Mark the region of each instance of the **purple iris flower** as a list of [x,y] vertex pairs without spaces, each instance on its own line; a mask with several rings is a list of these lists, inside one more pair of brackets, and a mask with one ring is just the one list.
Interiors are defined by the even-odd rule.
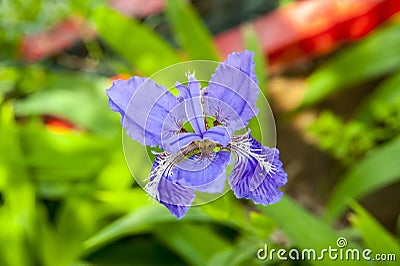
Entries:
[[278,188],[287,183],[287,176],[280,161],[278,149],[263,146],[250,135],[250,129],[241,134],[236,133],[246,128],[250,119],[259,113],[255,103],[259,93],[258,83],[254,70],[253,52],[248,51],[230,54],[224,63],[220,63],[206,86],[202,87],[200,82],[196,79],[194,73],[187,73],[188,82],[184,84],[176,83],[175,88],[180,92],[176,97],[166,88],[147,78],[134,76],[128,81],[118,80],[106,91],[111,109],[122,114],[121,123],[130,137],[144,146],[159,147],[164,151],[157,153],[145,190],[153,197],[168,208],[173,215],[180,219],[186,214],[195,197],[195,192],[220,193],[224,190],[227,166],[234,161],[234,167],[228,178],[228,182],[237,198],[248,198],[259,204],[267,205],[278,202],[283,194]]

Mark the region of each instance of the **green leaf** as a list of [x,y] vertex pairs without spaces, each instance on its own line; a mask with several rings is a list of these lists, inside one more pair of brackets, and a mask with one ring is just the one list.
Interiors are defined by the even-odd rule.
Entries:
[[247,265],[260,265],[260,260],[256,256],[258,250],[264,246],[264,242],[244,237],[237,244],[230,249],[220,252],[215,255],[208,261],[207,266],[226,266]]
[[[161,222],[170,221],[170,222],[174,221],[174,217],[170,215],[168,211],[163,207],[159,205],[152,206],[145,203],[142,207],[122,217],[111,223],[101,230],[96,234],[84,242],[85,249],[92,251],[112,241],[123,237],[128,235],[147,232],[153,227],[153,225]],[[140,200],[143,202],[143,199]]]
[[1,195],[0,212],[0,263],[3,265],[32,265],[32,254],[26,247],[35,240],[36,205],[34,188],[29,181],[30,177],[23,159],[23,152],[19,137],[19,131],[14,116],[12,105],[8,102],[0,104],[0,190]]
[[7,174],[11,174],[14,170],[17,171],[13,179],[17,183],[23,181],[27,178],[26,166],[21,159],[23,158],[23,154],[20,139],[18,127],[15,120],[12,104],[8,102],[0,104],[0,164],[4,166],[7,170]]
[[57,244],[59,249],[58,262],[62,265],[70,265],[74,262],[78,261],[79,258],[83,249],[83,242],[95,229],[95,225],[99,218],[97,212],[99,211],[91,201],[81,197],[72,196],[65,201],[63,206],[60,209],[57,218],[57,232],[56,230]]
[[343,50],[336,55],[323,66],[315,71],[309,78],[307,92],[300,107],[307,107],[317,103],[332,94],[356,84],[368,81],[396,70],[400,68],[400,61],[396,58],[400,51],[400,40],[399,36],[400,24],[395,24],[379,30],[374,33],[365,39]]
[[346,205],[350,199],[356,199],[361,198],[371,192],[375,191],[400,179],[400,170],[398,156],[400,153],[400,138],[398,138],[373,151],[366,155],[366,157],[351,169],[336,186],[331,196],[327,205],[327,211],[325,215],[327,219],[331,221],[336,218],[345,211]]
[[253,230],[250,226],[246,211],[241,204],[231,192],[228,192],[227,194],[215,201],[211,204],[207,204],[200,206],[200,209],[213,220],[227,226],[231,226],[241,230],[245,230],[247,234]]
[[345,123],[341,118],[329,111],[323,111],[316,120],[312,123],[308,129],[309,132],[316,138],[317,144],[322,150],[326,151],[339,160],[341,160],[344,165],[351,165],[373,147],[375,143],[375,131],[360,121],[355,120],[351,120]]
[[245,45],[246,49],[254,52],[255,54],[254,58],[255,66],[255,71],[259,84],[262,93],[267,97],[266,85],[268,80],[267,71],[268,73],[268,68],[267,57],[265,57],[259,41],[255,32],[251,24],[245,24],[242,28],[244,33]]
[[105,90],[110,84],[109,80],[99,76],[91,75],[87,75],[70,72],[52,72],[48,74],[45,90],[41,90],[22,100],[16,101],[15,106],[15,115],[22,116],[53,115],[67,120],[83,128],[108,137],[114,137],[118,131],[120,126],[117,121],[118,116],[109,110],[107,98],[105,94]]
[[[163,206],[157,203],[153,205],[148,202],[148,197],[143,190],[136,198],[136,203],[138,207],[130,213],[111,223],[102,229],[95,235],[85,241],[84,246],[87,252],[92,251],[110,242],[128,235],[144,233],[150,232],[155,226],[165,222],[177,222],[176,218],[170,214],[170,212]],[[190,211],[181,222],[188,220],[209,220],[198,212]]]
[[356,118],[364,122],[370,123],[376,120],[382,120],[387,110],[390,111],[391,107],[397,107],[400,111],[400,91],[399,87],[400,81],[400,72],[394,75],[389,77],[381,83],[378,86],[368,97],[357,110]]
[[[274,140],[275,132],[271,130],[272,126],[274,129],[274,120],[271,115],[271,110],[266,99],[267,95],[266,85],[267,83],[267,73],[268,65],[259,42],[252,26],[249,24],[243,26],[243,29],[246,49],[253,51],[255,54],[254,58],[255,66],[255,72],[259,83],[259,87],[261,92],[256,102],[256,105],[259,109],[259,113],[256,117],[252,118],[249,122],[249,127],[251,128],[252,136],[258,140],[262,142],[266,140]],[[275,143],[262,143],[265,145],[275,145]],[[267,125],[267,127],[263,128],[260,126]]]
[[191,59],[205,59],[218,61],[217,53],[212,40],[212,36],[201,19],[201,18],[196,12],[194,8],[190,5],[189,1],[183,0],[171,0],[167,1],[166,16],[168,21],[171,25],[178,42]]
[[265,239],[267,239],[273,232],[276,227],[276,225],[273,220],[269,217],[263,214],[256,212],[250,212],[249,215],[251,226],[256,230],[258,238]]
[[182,224],[178,226],[171,224],[163,224],[153,228],[153,232],[160,239],[170,248],[178,254],[190,264],[193,265],[206,265],[207,261],[209,261],[212,256],[223,251],[230,249],[229,243],[205,225],[194,225]]
[[3,99],[4,95],[11,92],[19,79],[20,79],[21,71],[17,68],[5,65],[0,65],[0,104],[2,101],[2,97]]
[[280,7],[284,6],[293,2],[295,0],[279,0],[279,7]]
[[[367,247],[371,249],[373,253],[372,253],[371,257],[373,258],[375,254],[379,253],[384,254],[395,254],[397,257],[400,253],[400,246],[398,241],[370,214],[367,211],[354,201],[350,203],[350,207],[356,212],[350,218],[352,225],[360,231],[363,240]],[[393,261],[382,261],[378,263],[381,265],[393,265]]]
[[254,211],[248,212],[243,206],[242,202],[238,201],[232,192],[229,192],[211,204],[205,204],[200,207],[203,212],[216,222],[222,225],[231,227],[231,228],[240,232],[245,235],[266,238],[270,235],[275,228],[274,222],[266,216]]
[[399,239],[400,237],[400,215],[398,215],[396,225],[396,234]]
[[[270,217],[285,234],[296,246],[302,249],[307,249],[312,248],[316,250],[317,254],[323,249],[327,249],[330,246],[334,247],[340,235],[332,230],[329,226],[304,209],[288,197],[284,196],[279,203],[264,207],[260,207],[261,211]],[[325,260],[319,261],[309,261],[318,265],[337,265],[336,261],[327,259],[329,258],[325,256]],[[342,264],[357,265],[365,265],[366,263],[359,261],[341,261]],[[349,246],[355,248],[358,246],[350,242]]]
[[127,60],[131,64],[143,72],[143,74],[149,76],[166,67],[179,62],[177,55],[173,49],[166,42],[149,28],[133,19],[125,17],[113,9],[106,7],[97,7],[92,13],[90,18],[100,38],[111,48],[117,52]]
[[[132,189],[119,189],[118,191],[112,190],[98,190],[93,193],[93,198],[105,204],[104,205],[110,213],[119,215],[129,213],[141,207],[148,205],[148,199],[145,197],[144,192],[141,188],[136,187]],[[111,177],[110,177],[112,179],[116,179]]]
[[108,161],[110,156],[109,151],[113,150],[117,141],[84,132],[74,132],[63,134],[55,133],[48,130],[41,124],[33,121],[21,128],[21,139],[27,156],[20,160],[28,165],[31,171],[39,181],[47,180],[66,181],[88,180],[101,170]]
[[[326,225],[296,203],[288,197],[284,196],[281,201],[276,204],[260,208],[262,212],[274,220],[279,228],[284,231],[287,236],[297,245],[302,248],[312,247],[318,249],[323,249],[336,242],[337,234]],[[312,228],[313,233],[311,235],[308,230]]]
[[35,244],[37,244],[33,248],[34,252],[36,252],[39,261],[40,261],[39,265],[48,266],[56,265],[59,261],[59,254],[60,250],[58,245],[59,243],[56,237],[56,233],[53,227],[48,218],[48,214],[46,208],[43,206],[39,206],[38,211],[38,221],[36,229],[36,233],[38,237]]
[[[117,149],[113,151],[107,163],[97,177],[97,182],[100,187],[109,190],[122,190],[131,186],[134,181],[126,163],[123,150],[121,145],[117,145]],[[142,154],[143,158],[147,154]],[[124,206],[128,206],[128,204]]]

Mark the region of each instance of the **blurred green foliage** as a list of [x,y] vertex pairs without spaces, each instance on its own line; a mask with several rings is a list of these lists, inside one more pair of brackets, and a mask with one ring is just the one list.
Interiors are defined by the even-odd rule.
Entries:
[[305,107],[316,103],[335,92],[342,90],[363,82],[370,81],[375,78],[398,71],[400,67],[400,62],[394,55],[400,53],[399,23],[394,23],[378,30],[374,34],[342,51],[334,57],[327,63],[312,74],[308,80],[308,89],[301,106]]
[[[398,136],[400,125],[399,74],[390,75],[398,70],[399,62],[397,58],[399,45],[398,24],[390,25],[376,32],[364,40],[341,51],[311,75],[308,93],[303,106],[309,106],[340,90],[385,75],[389,75],[360,107],[352,120],[345,122],[330,111],[324,112],[311,129],[320,147],[341,161],[350,169],[334,190],[326,209],[326,219],[316,216],[286,195],[277,205],[262,207],[238,200],[230,193],[210,204],[191,209],[183,220],[177,221],[163,206],[149,202],[147,196],[138,185],[134,184],[123,157],[119,116],[109,111],[104,89],[110,84],[110,76],[123,72],[150,75],[166,66],[187,59],[218,59],[211,36],[193,7],[186,1],[178,0],[168,1],[166,16],[180,49],[179,52],[144,23],[114,11],[99,1],[88,1],[2,0],[0,7],[0,265],[136,265],[140,264],[239,265],[277,264],[297,265],[303,262],[260,261],[256,256],[256,251],[269,242],[275,248],[314,248],[318,250],[335,245],[337,239],[347,228],[356,232],[347,236],[351,247],[367,247],[382,252],[394,252],[400,257],[398,240],[383,228],[368,212],[352,201],[351,206],[355,213],[351,218],[351,225],[341,231],[336,230],[330,225],[345,211],[349,199],[356,199],[400,179],[400,172],[397,159],[400,151]],[[97,31],[98,39],[82,43],[96,67],[92,70],[71,68],[60,63],[57,56],[32,64],[24,63],[18,56],[19,42],[25,33],[41,31],[53,23],[73,13],[86,14],[86,19]],[[252,33],[246,33],[247,46],[256,52],[257,70],[261,89],[264,89],[267,79],[261,51]],[[58,128],[44,122],[47,115],[72,123],[76,128]],[[350,265],[374,265],[372,261],[342,261]],[[334,265],[334,261],[309,261],[303,264]],[[147,155],[138,153],[138,162]],[[264,111],[267,106],[261,106],[261,120]],[[278,1],[282,4],[290,1]]]
[[315,138],[319,147],[327,152],[346,166],[349,170],[339,182],[333,191],[328,203],[326,217],[331,220],[341,215],[346,210],[346,205],[350,199],[360,198],[383,187],[400,181],[400,169],[398,165],[400,125],[400,97],[399,61],[393,55],[398,53],[400,37],[398,29],[400,25],[397,21],[392,21],[363,40],[349,46],[333,56],[323,65],[312,73],[308,79],[307,91],[299,109],[308,108],[327,99],[333,94],[337,96],[344,91],[367,83],[375,80],[379,81],[372,92],[364,98],[358,106],[355,105],[348,121],[344,121],[341,117],[326,109],[321,112],[317,120],[310,126],[309,131]]

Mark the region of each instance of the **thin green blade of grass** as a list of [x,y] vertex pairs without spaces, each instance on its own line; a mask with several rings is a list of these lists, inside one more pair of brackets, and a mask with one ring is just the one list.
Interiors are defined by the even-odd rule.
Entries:
[[195,59],[212,60],[218,61],[218,56],[212,39],[212,35],[206,27],[201,18],[196,12],[194,8],[190,5],[189,1],[183,0],[167,0],[166,16],[169,23],[171,25],[178,43],[188,55],[190,59],[195,60]]
[[178,56],[170,45],[163,39],[149,28],[133,19],[124,16],[111,8],[105,7],[97,7],[92,12],[90,19],[96,30],[100,38],[111,48],[118,53],[133,66],[142,71],[144,75],[149,76],[162,69],[171,65],[179,62]]
[[334,189],[327,205],[327,210],[325,214],[325,218],[330,221],[332,221],[340,216],[346,209],[346,204],[352,199],[358,199],[385,186],[400,180],[400,170],[398,156],[400,153],[400,138],[396,138],[383,146],[371,152],[350,170],[337,185]]

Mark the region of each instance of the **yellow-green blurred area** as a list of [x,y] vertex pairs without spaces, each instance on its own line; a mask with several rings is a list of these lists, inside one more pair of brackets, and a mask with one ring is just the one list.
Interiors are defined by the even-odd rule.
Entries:
[[[187,60],[200,59],[222,60],[213,42],[213,35],[288,5],[294,1],[187,1],[181,0],[155,1],[1,0],[0,5],[0,266],[59,265],[383,265],[396,265],[396,262],[329,260],[261,260],[257,256],[257,251],[266,244],[271,248],[322,250],[331,246],[336,249],[338,237],[346,237],[349,247],[361,250],[368,248],[374,253],[394,254],[399,262],[400,206],[400,27],[398,16],[388,20],[363,38],[341,45],[322,56],[310,57],[270,72],[259,37],[252,31],[245,32],[244,48],[255,51],[256,70],[261,89],[266,95],[275,114],[279,150],[289,180],[284,189],[285,195],[279,203],[269,206],[256,205],[249,201],[236,199],[232,192],[209,204],[191,208],[183,220],[176,220],[165,207],[148,199],[147,195],[134,181],[126,164],[122,147],[120,117],[109,109],[105,91],[115,77],[124,78],[134,75],[149,76],[166,66]],[[129,162],[140,172],[142,163]],[[47,32],[55,39],[46,39],[40,32]],[[136,157],[146,159],[147,153],[138,153]],[[50,29],[59,24],[59,32]]]

